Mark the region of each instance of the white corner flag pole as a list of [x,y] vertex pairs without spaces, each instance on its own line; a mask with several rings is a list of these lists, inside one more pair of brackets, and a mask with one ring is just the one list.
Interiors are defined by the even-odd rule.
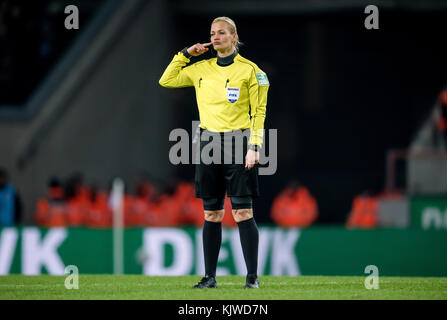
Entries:
[[124,188],[124,184],[123,180],[119,178],[115,178],[113,184],[110,201],[113,209],[113,245],[114,267],[114,274],[118,275],[123,273],[124,266],[123,265],[123,208]]

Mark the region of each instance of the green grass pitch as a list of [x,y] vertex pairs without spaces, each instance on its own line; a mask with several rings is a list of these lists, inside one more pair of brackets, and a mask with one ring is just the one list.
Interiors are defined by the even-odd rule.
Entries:
[[160,277],[137,275],[87,275],[79,274],[79,289],[69,290],[65,288],[65,276],[28,276],[18,275],[0,276],[0,299],[5,300],[12,299],[16,300],[23,299],[80,299],[84,300],[91,299],[107,300],[120,299],[173,300],[301,300],[311,299],[316,300],[322,299],[329,300],[339,299],[348,300],[373,300],[377,299],[406,300],[424,299],[435,300],[447,300],[447,278],[386,277],[382,275],[379,280],[379,289],[367,290],[364,285],[365,277],[357,276],[301,276],[297,277],[277,276],[260,276],[261,289],[243,289],[245,277],[239,276],[225,276],[217,277],[219,287],[215,289],[192,289],[192,285],[196,283],[202,277],[194,276]]

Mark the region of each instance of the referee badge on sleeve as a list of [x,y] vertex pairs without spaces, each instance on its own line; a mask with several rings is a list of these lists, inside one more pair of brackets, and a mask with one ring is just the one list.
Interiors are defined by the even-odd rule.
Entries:
[[269,81],[266,74],[262,72],[260,73],[256,73],[256,77],[258,81],[259,86],[265,86],[269,85]]
[[227,90],[227,98],[229,102],[234,103],[239,99],[240,93],[240,88],[232,87],[228,87]]

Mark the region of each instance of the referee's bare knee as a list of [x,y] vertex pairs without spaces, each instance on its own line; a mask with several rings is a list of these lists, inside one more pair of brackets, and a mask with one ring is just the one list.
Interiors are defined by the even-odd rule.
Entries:
[[211,222],[222,222],[224,215],[224,209],[220,210],[213,211],[205,210],[204,212],[205,216],[205,220]]
[[248,209],[233,209],[232,212],[233,216],[235,221],[238,222],[244,221],[252,218],[253,216],[253,211],[254,210],[246,208]]

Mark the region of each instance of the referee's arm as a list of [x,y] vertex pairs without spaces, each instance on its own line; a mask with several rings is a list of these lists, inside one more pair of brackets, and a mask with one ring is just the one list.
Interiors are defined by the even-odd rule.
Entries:
[[177,53],[173,59],[167,67],[159,81],[160,85],[167,88],[174,88],[189,87],[194,85],[192,78],[192,69],[193,65],[186,67],[184,66],[191,61],[181,52]]
[[263,135],[264,123],[266,115],[267,94],[269,87],[268,80],[267,83],[263,82],[260,84],[256,75],[260,73],[266,75],[258,68],[255,75],[254,71],[250,77],[249,90],[251,113],[250,133],[249,145],[257,145],[260,149],[263,144]]

